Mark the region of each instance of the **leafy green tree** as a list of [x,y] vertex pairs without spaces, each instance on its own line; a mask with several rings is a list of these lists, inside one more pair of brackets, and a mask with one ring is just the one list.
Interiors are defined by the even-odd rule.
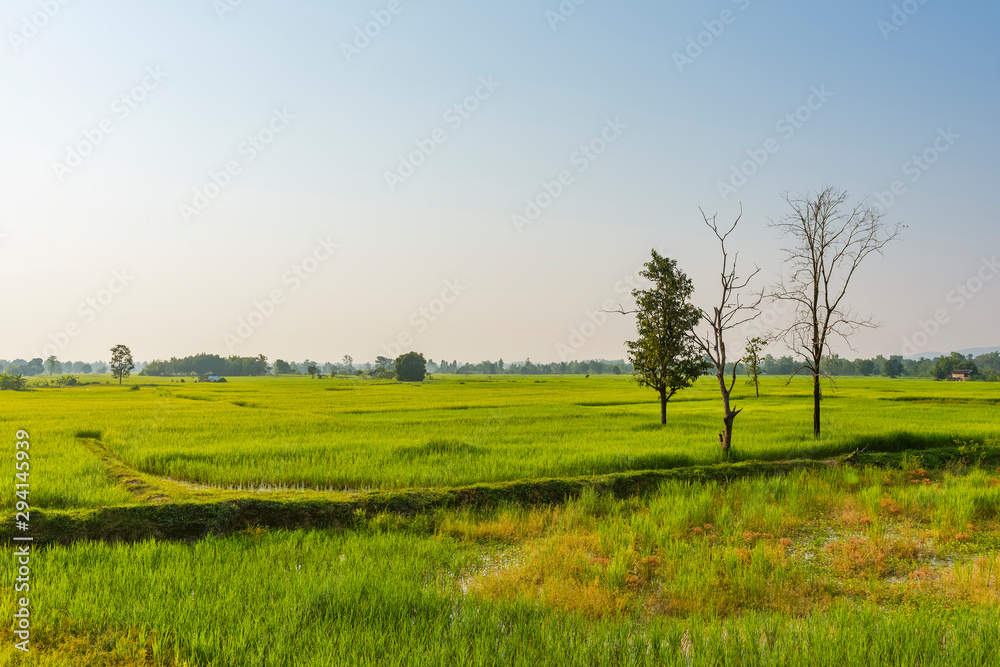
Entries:
[[878,375],[882,375],[885,367],[886,362],[889,361],[881,354],[876,356],[873,360],[874,367],[873,374]]
[[981,372],[993,371],[995,374],[1000,372],[1000,352],[994,351],[977,356],[974,361]]
[[950,355],[939,357],[936,361],[932,370],[932,377],[939,380],[946,379],[954,370],[971,370],[973,379],[978,375],[978,368],[976,364],[972,359],[957,352],[952,352]]
[[761,353],[766,345],[766,341],[759,337],[754,337],[748,341],[742,361],[745,366],[747,375],[751,378],[747,381],[747,385],[753,385],[755,389],[755,395],[759,398],[759,377],[762,372],[763,359],[761,357]]
[[118,378],[121,385],[123,378],[128,377],[135,366],[130,349],[123,344],[119,344],[110,349],[112,354],[110,365],[112,371],[113,377]]
[[292,373],[292,369],[289,363],[281,359],[277,359],[274,366],[275,375],[290,374]]
[[395,361],[385,356],[377,356],[375,360],[375,366],[369,373],[370,377],[377,379],[391,379],[395,378]]
[[869,359],[861,359],[856,363],[857,372],[862,376],[872,376],[875,370],[875,364],[873,360]]
[[263,354],[261,354],[256,357],[255,361],[248,366],[248,374],[258,376],[267,375],[269,371],[268,358]]
[[666,425],[666,404],[677,392],[692,385],[706,368],[702,354],[691,332],[701,317],[701,312],[689,302],[693,289],[691,281],[676,265],[676,261],[662,256],[653,250],[651,259],[639,275],[654,284],[647,290],[633,289],[632,294],[636,302],[637,340],[626,342],[629,359],[634,368],[633,376],[640,385],[650,387],[658,393],[660,401],[660,423]]
[[44,366],[47,371],[50,375],[54,375],[62,372],[62,365],[56,357],[55,355],[50,355],[44,362]]
[[352,374],[354,370],[353,365],[353,358],[349,355],[344,355],[342,360],[342,364],[347,374]]
[[420,382],[424,380],[426,376],[426,360],[422,354],[411,351],[396,358],[394,364],[396,376],[400,381],[411,382]]
[[904,370],[901,356],[894,355],[885,363],[882,374],[890,378],[897,378],[902,375]]
[[307,372],[310,376],[310,377],[314,379],[316,374],[318,371],[317,367],[314,365],[309,365],[307,368]]

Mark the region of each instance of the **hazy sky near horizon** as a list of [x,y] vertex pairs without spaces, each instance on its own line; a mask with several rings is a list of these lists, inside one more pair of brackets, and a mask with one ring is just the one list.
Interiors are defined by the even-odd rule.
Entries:
[[1000,234],[997,217],[1000,5],[984,2],[849,0],[832,3],[562,1],[479,3],[184,0],[167,4],[101,0],[10,0],[0,12],[0,135],[0,307],[6,315],[0,357],[58,356],[62,360],[107,359],[110,346],[125,342],[142,361],[205,352],[326,361],[349,354],[359,361],[414,348],[437,360],[621,358],[635,327],[632,318],[598,313],[610,304],[628,303],[628,283],[656,247],[693,278],[699,306],[715,300],[720,256],[698,207],[727,221],[744,212],[733,242],[746,272],[759,265],[756,287],[772,282],[780,268],[779,241],[767,222],[789,211],[781,196],[835,186],[884,206],[889,220],[906,223],[905,238],[860,271],[849,300],[884,325],[834,349],[847,358],[1000,345]]

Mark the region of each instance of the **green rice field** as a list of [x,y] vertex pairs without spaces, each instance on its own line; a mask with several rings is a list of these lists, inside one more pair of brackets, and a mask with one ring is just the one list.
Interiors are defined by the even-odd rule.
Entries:
[[[825,387],[822,439],[812,438],[810,386],[804,379],[764,378],[759,399],[740,386],[733,456],[725,462],[716,441],[722,413],[713,381],[703,379],[671,401],[662,428],[655,394],[626,377],[437,377],[419,384],[347,379],[234,378],[225,384],[184,384],[163,378],[0,393],[1,466],[13,476],[15,431],[30,432],[32,525],[40,530],[31,563],[31,652],[16,651],[12,621],[0,633],[0,665],[990,665],[1000,650],[1000,384],[848,377]],[[270,519],[178,539],[176,522],[250,501],[273,501]],[[103,510],[148,522],[141,536],[123,518],[93,539],[73,538],[85,518]],[[15,567],[0,577],[0,614],[11,620],[15,610]],[[1,495],[5,526],[14,521],[15,486],[5,482]],[[420,505],[412,499],[453,492],[458,501]],[[273,520],[275,506],[297,512],[294,524]],[[463,502],[461,488],[476,488],[489,502]],[[663,471],[677,471],[673,478],[638,484]],[[735,476],[744,461],[759,473]],[[13,564],[13,545],[2,556]]]
[[[488,378],[452,376],[419,384],[338,379],[236,378],[225,384],[158,382],[130,392],[113,384],[6,394],[0,422],[10,431],[23,428],[32,434],[37,452],[35,506],[43,507],[93,506],[127,501],[121,490],[108,485],[88,440],[95,439],[129,465],[149,474],[224,488],[297,487],[322,490],[392,489],[453,486],[481,482],[597,474],[720,462],[722,458],[716,435],[722,425],[717,387],[706,377],[668,404],[668,425],[660,427],[655,393],[638,387],[629,377]],[[735,431],[734,459],[771,460],[830,456],[866,446],[895,449],[973,439],[1000,440],[1000,387],[986,383],[938,383],[928,380],[845,379],[827,389],[823,405],[823,437],[818,441],[811,436],[811,388],[805,379],[766,378],[759,400],[745,387]],[[0,451],[0,466],[13,466],[11,448]],[[3,502],[11,501],[12,488],[3,487]]]

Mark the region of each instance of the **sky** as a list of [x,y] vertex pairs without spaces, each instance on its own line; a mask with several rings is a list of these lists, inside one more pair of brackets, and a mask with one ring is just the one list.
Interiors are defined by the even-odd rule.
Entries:
[[[997,217],[1000,5],[984,2],[845,0],[835,3],[769,3],[747,0],[656,3],[591,0],[479,2],[180,0],[168,4],[119,0],[8,0],[0,11],[0,270],[1,358],[105,359],[119,342],[144,361],[205,352],[290,359],[367,360],[416,349],[431,359],[551,361],[624,357],[635,319],[602,311],[630,304],[630,291],[652,248],[675,260],[694,282],[696,304],[707,306],[716,299],[720,254],[700,210],[725,222],[743,216],[731,240],[742,274],[760,268],[751,286],[762,290],[782,271],[781,241],[769,224],[790,210],[783,198],[834,186],[882,208],[886,221],[906,224],[902,239],[860,269],[848,295],[852,306],[882,323],[833,348],[847,358],[1000,346],[1000,234]],[[766,306],[758,328],[783,318],[780,307]],[[756,330],[732,331],[733,349]]]

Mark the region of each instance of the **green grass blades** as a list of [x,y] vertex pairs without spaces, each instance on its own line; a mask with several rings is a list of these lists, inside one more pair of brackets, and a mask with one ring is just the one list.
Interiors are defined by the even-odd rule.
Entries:
[[[27,429],[37,453],[35,507],[81,507],[126,502],[129,497],[102,477],[90,438],[140,472],[218,488],[255,491],[280,489],[353,490],[457,485],[528,478],[574,476],[719,462],[721,455],[716,439],[721,407],[708,379],[670,401],[667,426],[658,425],[656,396],[627,377],[447,377],[416,384],[343,379],[235,378],[223,385],[181,384],[159,379],[135,392],[112,384],[3,393],[3,422],[9,430]],[[979,383],[938,383],[923,380],[845,379],[825,389],[822,439],[812,438],[809,388],[804,379],[765,378],[760,399],[753,398],[748,387],[736,399],[745,410],[736,422],[735,460],[825,457],[863,447],[879,451],[970,443],[970,457],[979,443],[1000,440],[997,413],[1000,395],[995,385]],[[0,449],[0,465],[12,464],[12,450]],[[5,486],[0,493],[5,506],[11,502],[11,490]]]

